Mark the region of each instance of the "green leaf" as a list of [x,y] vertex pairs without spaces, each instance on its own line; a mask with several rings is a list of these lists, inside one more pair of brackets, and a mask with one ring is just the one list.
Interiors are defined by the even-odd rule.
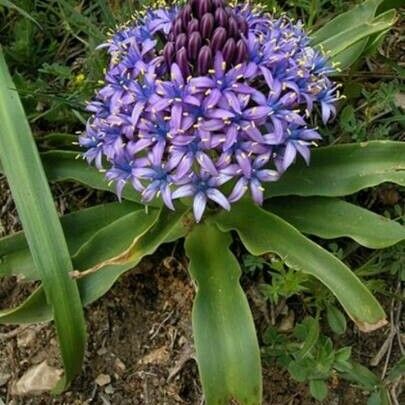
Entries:
[[16,91],[0,47],[0,156],[19,215],[33,258],[35,266],[40,274],[47,300],[50,304],[54,317],[65,371],[64,375],[55,388],[55,392],[60,392],[67,388],[75,375],[81,371],[84,355],[86,337],[85,322],[80,298],[76,282],[69,277],[69,272],[73,269],[63,232],[35,143],[20,100]]
[[[133,268],[140,262],[142,258],[153,253],[163,243],[167,242],[168,238],[172,238],[174,229],[179,237],[184,236],[187,230],[183,227],[183,234],[179,231],[180,225],[184,220],[185,212],[180,209],[172,213],[163,208],[158,219],[156,219],[156,209],[149,216],[140,210],[132,215],[137,218],[136,225],[133,217],[131,221],[132,228],[127,230],[122,236],[131,246],[126,249],[126,257],[119,255],[113,260],[104,260],[103,266],[83,277],[78,279],[78,285],[83,305],[87,305],[93,302],[105,294],[122,274]],[[48,321],[52,319],[52,312],[46,300],[42,287],[39,287],[29,298],[16,308],[0,312],[0,324],[12,324],[31,323]],[[124,246],[121,239],[114,238],[114,233],[120,228],[113,222],[109,232],[102,228],[103,237],[96,235],[97,240],[104,240],[110,243],[114,241],[114,246]],[[79,255],[74,260],[77,269],[84,269],[89,263],[94,264],[94,256],[90,257]],[[100,260],[104,257],[103,250],[105,246],[94,245],[94,249],[100,250]],[[110,252],[113,247],[109,246]]]
[[405,356],[398,360],[398,361],[392,368],[389,372],[387,379],[390,382],[392,382],[399,378],[401,375],[405,375]]
[[376,375],[367,368],[356,362],[350,362],[350,367],[340,364],[339,363],[339,367],[336,367],[342,377],[347,380],[355,383],[361,385],[365,389],[371,391],[380,385],[381,381]]
[[78,135],[74,135],[65,133],[50,133],[39,138],[41,142],[41,146],[44,146],[44,148],[52,150],[59,149],[65,149],[71,152],[74,150],[83,151],[77,143],[78,139]]
[[235,204],[230,212],[223,212],[217,215],[214,219],[220,228],[225,231],[233,230],[237,231],[243,243],[251,254],[260,255],[270,252],[278,254],[291,268],[305,272],[317,278],[330,289],[340,302],[348,314],[356,323],[361,330],[370,331],[383,326],[386,322],[384,311],[369,291],[355,275],[352,271],[334,256],[315,243],[305,237],[292,226],[277,216],[262,209],[252,202],[245,200]]
[[230,235],[222,233],[212,224],[196,225],[186,240],[186,252],[190,260],[190,274],[197,286],[197,292],[193,308],[193,330],[197,356],[197,360],[205,397],[207,405],[216,404],[228,404],[232,399],[243,405],[261,403],[262,390],[260,356],[253,320],[246,297],[239,283],[241,271],[237,261],[229,249],[232,240]]
[[[127,202],[119,203],[115,202],[113,203],[103,204],[71,213],[60,218],[70,254],[72,257],[76,254],[78,249],[98,231],[123,216],[137,210],[143,209],[143,207],[131,202]],[[17,233],[0,239],[0,276],[8,276],[15,275],[22,276],[27,279],[38,280],[39,275],[36,269],[23,232]]]
[[319,401],[323,401],[326,397],[328,393],[328,388],[326,382],[323,380],[318,380],[310,379],[309,384],[310,392],[313,397]]
[[365,49],[369,40],[370,35],[376,34],[387,31],[395,21],[395,11],[392,10],[375,18],[377,9],[383,0],[367,0],[348,11],[339,15],[326,24],[321,28],[311,35],[311,45],[320,47],[326,52],[333,62],[339,63],[341,69],[347,68],[355,62],[361,55]]
[[331,239],[343,237],[349,237],[364,246],[375,249],[385,248],[393,245],[405,239],[405,227],[385,217],[376,214],[368,210],[335,198],[315,197],[300,197],[290,196],[288,197],[270,199],[266,205],[266,207],[269,211],[273,212],[291,224],[303,233],[313,235],[326,239]]
[[271,184],[265,191],[265,196],[270,197],[290,195],[309,196],[325,196],[332,197],[348,195],[365,188],[375,186],[384,182],[391,182],[405,186],[405,142],[378,141],[361,143],[337,145],[317,148],[312,151],[311,162],[308,168],[301,160],[287,170],[279,181]]
[[[113,187],[104,179],[104,174],[98,171],[93,167],[88,165],[86,161],[79,157],[78,152],[66,151],[49,151],[41,154],[41,158],[48,178],[50,182],[74,181],[96,189],[114,192]],[[139,203],[141,198],[140,193],[136,192],[129,183],[124,189],[122,196],[126,199]],[[155,201],[148,205],[155,207],[161,206],[161,203]]]
[[390,10],[369,22],[359,22],[354,26],[321,42],[318,46],[325,51],[331,62],[338,64],[340,69],[344,69],[353,64],[359,57],[365,48],[368,42],[370,37],[380,33],[385,32],[394,24],[397,18],[395,10]]
[[37,20],[36,20],[28,13],[23,9],[19,7],[12,2],[8,0],[0,0],[0,6],[3,6],[12,9],[16,10],[19,13],[26,18],[30,20],[34,23],[41,29],[42,29],[41,25],[39,24]]
[[346,319],[343,313],[334,305],[328,305],[327,310],[327,318],[330,328],[331,326],[332,331],[336,333],[337,334],[341,334],[345,333],[346,329]]
[[320,329],[319,328],[319,321],[316,319],[311,317],[307,317],[300,326],[305,328],[306,332],[306,336],[301,348],[298,352],[294,355],[297,360],[300,360],[308,356],[308,355],[313,348],[317,342],[319,338]]

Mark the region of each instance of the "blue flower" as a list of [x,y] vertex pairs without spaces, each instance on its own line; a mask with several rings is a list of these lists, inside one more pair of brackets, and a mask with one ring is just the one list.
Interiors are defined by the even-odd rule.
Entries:
[[[311,147],[321,138],[317,130],[308,126],[307,117],[319,110],[324,124],[335,116],[339,94],[336,85],[327,77],[334,70],[323,53],[312,48],[300,22],[294,23],[285,16],[276,19],[258,9],[245,4],[226,6],[224,0],[190,0],[185,6],[147,11],[135,21],[130,22],[100,46],[110,53],[110,61],[105,76],[105,82],[87,108],[91,115],[84,134],[78,139],[85,150],[83,157],[100,170],[106,167],[106,180],[115,182],[119,199],[125,186],[129,185],[139,192],[145,205],[160,197],[169,209],[175,210],[175,199],[191,197],[195,219],[200,222],[208,205],[213,208],[220,206],[227,210],[248,191],[255,202],[262,205],[264,185],[276,181],[300,155],[309,165]],[[231,182],[230,193],[225,192],[223,184]]]

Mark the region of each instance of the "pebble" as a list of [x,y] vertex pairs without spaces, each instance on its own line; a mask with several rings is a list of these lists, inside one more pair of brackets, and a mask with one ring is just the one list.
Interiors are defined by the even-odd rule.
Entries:
[[116,358],[114,362],[114,368],[117,372],[121,373],[125,372],[126,368],[126,366],[122,360],[118,358]]
[[106,374],[99,374],[95,380],[96,384],[100,386],[100,387],[104,386],[111,383],[111,379],[110,375]]
[[36,330],[35,330],[31,328],[24,331],[24,332],[17,336],[17,344],[18,348],[25,348],[29,346],[34,342],[36,335]]
[[45,361],[28,369],[18,381],[13,385],[11,390],[13,395],[38,395],[51,390],[59,380],[63,373],[61,369],[49,366]]

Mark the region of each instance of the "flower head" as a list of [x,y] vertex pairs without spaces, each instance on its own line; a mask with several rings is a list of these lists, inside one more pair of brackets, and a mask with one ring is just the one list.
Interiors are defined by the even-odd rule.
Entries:
[[[230,6],[223,0],[189,0],[184,6],[149,10],[114,34],[102,47],[107,48],[111,58],[105,77],[105,83],[87,107],[92,114],[79,143],[86,149],[84,157],[100,169],[106,166],[106,178],[116,183],[119,197],[126,183],[135,188],[146,204],[159,197],[169,209],[175,209],[174,200],[191,196],[196,220],[200,221],[208,204],[218,205],[227,210],[248,192],[257,204],[263,203],[264,184],[278,180],[299,155],[309,164],[311,147],[320,137],[317,131],[309,126],[307,119],[317,104],[324,123],[336,114],[337,86],[327,77],[333,70],[324,55],[311,47],[301,23],[294,23],[285,16],[277,18],[245,4]],[[229,183],[228,194],[224,190],[224,183]]]

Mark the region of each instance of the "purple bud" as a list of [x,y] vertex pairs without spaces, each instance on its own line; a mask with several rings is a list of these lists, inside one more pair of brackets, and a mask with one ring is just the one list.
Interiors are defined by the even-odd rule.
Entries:
[[183,47],[185,47],[187,42],[187,35],[183,33],[181,33],[176,37],[175,46],[176,51],[177,51]]
[[247,58],[248,49],[245,43],[241,38],[236,44],[235,60],[234,63],[237,64],[245,62]]
[[177,18],[174,23],[173,28],[173,32],[175,36],[176,36],[183,32],[183,24],[181,18]]
[[207,13],[211,11],[211,0],[199,0],[198,5],[198,16],[201,18]]
[[192,9],[190,4],[186,4],[183,9],[181,13],[181,15],[182,23],[183,27],[187,27],[189,23],[192,18]]
[[227,23],[228,18],[226,13],[223,8],[217,8],[215,12],[215,20],[216,24],[225,28],[227,28]]
[[192,32],[199,31],[199,22],[198,20],[194,18],[189,23],[187,27],[187,32],[189,36]]
[[234,14],[233,10],[230,6],[226,6],[224,9],[228,16],[229,17],[233,16]]
[[241,33],[245,36],[249,35],[248,34],[248,25],[246,21],[242,16],[238,15],[236,15],[236,17],[238,24],[240,33]]
[[175,54],[175,47],[173,43],[174,42],[168,42],[165,46],[163,52],[164,59],[168,67],[170,67],[173,62]]
[[201,36],[199,32],[192,32],[189,38],[188,47],[188,56],[190,60],[197,60],[198,54],[201,48],[202,42]]
[[229,17],[228,22],[228,33],[230,37],[234,37],[235,38],[239,37],[239,31],[238,24],[235,18],[233,17]]
[[235,40],[233,38],[229,38],[226,42],[223,48],[223,52],[222,50],[224,61],[229,65],[227,66],[231,65],[234,59],[236,48]]
[[214,26],[214,16],[210,13],[205,13],[201,19],[200,31],[203,39],[209,39],[211,36]]
[[212,37],[211,43],[211,47],[213,54],[214,55],[215,55],[217,51],[222,49],[226,41],[227,37],[227,32],[224,27],[220,27],[216,28]]
[[214,9],[216,8],[220,8],[224,7],[224,3],[223,0],[212,0],[212,4]]
[[187,52],[185,47],[182,47],[176,54],[176,62],[178,65],[185,79],[186,78],[190,75],[189,65],[188,67],[188,65]]
[[171,31],[168,36],[168,40],[170,41],[174,41],[175,40],[175,36],[173,32]]
[[197,66],[198,74],[203,75],[205,75],[208,71],[212,64],[212,54],[211,49],[207,46],[203,46],[200,51],[198,57]]

